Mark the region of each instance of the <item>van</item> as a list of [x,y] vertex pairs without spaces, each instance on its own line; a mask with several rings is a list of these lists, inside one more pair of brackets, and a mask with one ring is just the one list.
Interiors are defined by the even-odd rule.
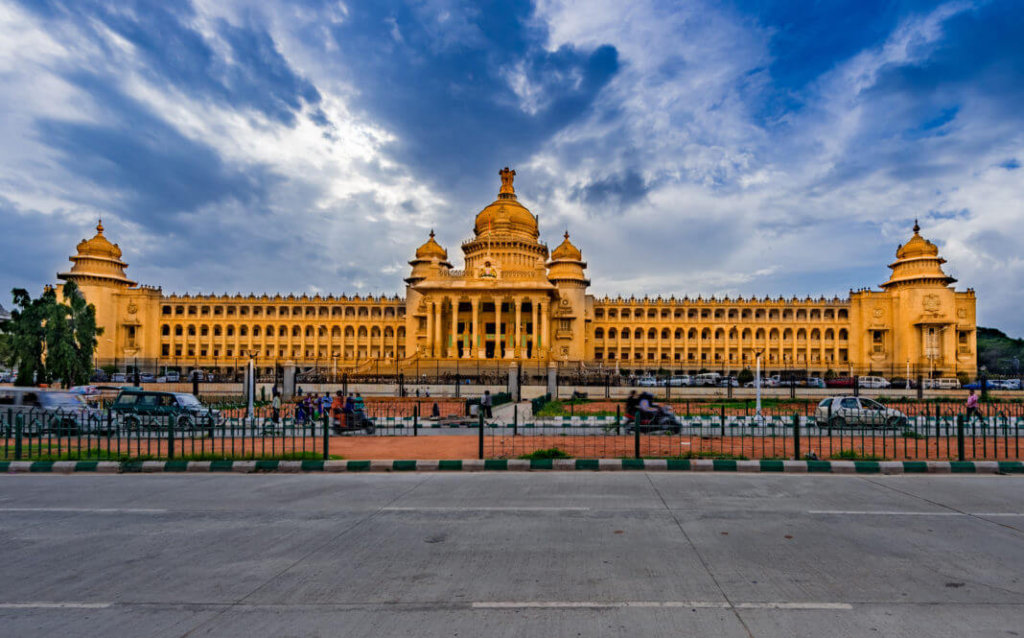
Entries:
[[937,378],[933,379],[929,378],[922,379],[922,387],[925,389],[938,389],[947,390],[960,388],[960,381],[956,378]]
[[707,373],[702,373],[693,377],[693,385],[698,387],[707,386],[718,386],[721,381],[721,374],[716,372],[711,372]]

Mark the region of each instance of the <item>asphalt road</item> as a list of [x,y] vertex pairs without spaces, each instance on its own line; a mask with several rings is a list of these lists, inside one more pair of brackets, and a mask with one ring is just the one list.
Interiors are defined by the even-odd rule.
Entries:
[[46,476],[0,476],[0,633],[7,636],[595,636],[1017,636],[1024,631],[1024,483],[1018,477],[758,475],[575,472],[571,473]]

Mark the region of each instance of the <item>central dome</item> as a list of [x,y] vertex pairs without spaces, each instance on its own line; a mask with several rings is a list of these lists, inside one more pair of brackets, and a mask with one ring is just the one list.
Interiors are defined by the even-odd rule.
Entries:
[[515,171],[506,167],[499,172],[502,182],[497,200],[486,207],[476,216],[474,231],[477,237],[485,236],[492,233],[496,235],[503,234],[524,235],[535,241],[539,236],[537,220],[531,212],[517,201],[513,186]]

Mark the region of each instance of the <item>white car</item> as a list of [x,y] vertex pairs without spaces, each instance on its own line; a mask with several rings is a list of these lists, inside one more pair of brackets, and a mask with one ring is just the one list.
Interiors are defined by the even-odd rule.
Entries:
[[874,376],[860,376],[858,382],[859,387],[870,389],[882,389],[890,387],[889,381],[882,377]]
[[691,386],[693,383],[692,378],[688,375],[684,375],[680,376],[675,376],[668,379],[667,385],[674,387],[680,387]]
[[124,373],[114,373],[111,377],[111,382],[118,383],[123,383],[127,382],[127,375]]
[[900,428],[907,426],[907,416],[898,410],[888,408],[877,402],[863,397],[839,396],[822,399],[815,410],[815,422],[820,426],[840,429],[849,426],[861,426]]
[[659,384],[657,379],[653,377],[649,376],[645,376],[640,378],[637,382],[638,387],[657,387]]

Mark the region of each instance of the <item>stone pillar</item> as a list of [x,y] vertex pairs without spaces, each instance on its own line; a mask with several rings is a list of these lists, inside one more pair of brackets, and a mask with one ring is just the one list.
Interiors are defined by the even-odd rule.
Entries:
[[552,360],[548,365],[547,393],[551,396],[552,400],[557,398],[557,364]]
[[508,375],[508,391],[513,401],[518,401],[520,396],[519,391],[518,364],[516,363],[512,363],[509,368]]
[[458,326],[458,314],[459,300],[456,298],[451,298],[451,323],[449,351],[448,358],[457,358],[458,348],[457,344],[458,334],[457,330]]
[[478,358],[482,358],[485,352],[482,347],[479,326],[479,299],[474,297],[471,301],[472,313],[472,339],[471,348],[474,355]]
[[549,302],[546,300],[539,304],[539,310],[541,317],[541,330],[539,336],[539,345],[542,350],[550,351],[549,320],[548,321],[549,306]]
[[536,300],[531,300],[532,318],[531,328],[532,350],[533,359],[539,356],[537,345],[537,337],[539,328],[538,319],[538,304]]
[[517,358],[521,356],[521,351],[522,343],[521,339],[522,335],[521,330],[522,312],[521,314],[522,304],[522,298],[516,298],[514,303],[515,305],[515,319],[514,342],[510,354]]
[[502,341],[501,309],[502,303],[501,298],[495,296],[495,332],[494,359],[502,358],[503,340]]
[[432,301],[427,303],[426,308],[427,312],[426,323],[426,351],[428,357],[433,357],[434,319],[434,305]]
[[442,327],[443,305],[443,300],[436,302],[435,307],[434,334],[434,356],[438,358],[443,357],[444,349],[442,338]]
[[294,361],[289,360],[284,364],[283,369],[281,395],[282,401],[290,400],[295,395],[296,383],[296,366]]

